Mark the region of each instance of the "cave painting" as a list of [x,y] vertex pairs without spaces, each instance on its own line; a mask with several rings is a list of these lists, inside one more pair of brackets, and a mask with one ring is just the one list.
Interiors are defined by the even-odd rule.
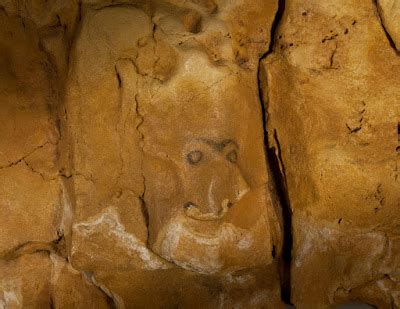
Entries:
[[283,302],[299,308],[328,308],[354,302],[368,304],[377,308],[400,308],[400,237],[399,233],[400,169],[400,1],[316,0],[101,0],[33,1],[0,0],[0,172],[0,289],[0,307],[81,308],[284,308]]
[[[98,271],[117,270],[149,271],[179,269],[174,278],[186,278],[185,272],[202,276],[231,276],[235,273],[258,270],[256,276],[264,274],[262,280],[277,276],[277,263],[281,242],[280,221],[268,176],[261,111],[254,72],[229,59],[213,61],[207,50],[189,44],[181,48],[166,33],[170,20],[164,16],[166,28],[158,30],[144,11],[130,6],[113,6],[87,12],[73,52],[74,65],[71,71],[67,96],[68,124],[73,152],[72,159],[73,186],[69,193],[75,208],[72,237],[72,259],[75,266],[83,270],[92,269],[97,276]],[[252,293],[264,288],[251,275],[241,283],[250,282]],[[273,282],[274,298],[278,286]],[[98,250],[105,246],[110,246],[110,250]],[[146,281],[152,276],[145,273]]]
[[[172,78],[162,89],[156,99],[148,103],[139,103],[144,120],[140,128],[144,136],[144,176],[146,180],[146,190],[144,198],[149,217],[149,245],[152,250],[169,261],[186,269],[206,273],[213,273],[269,265],[272,261],[272,245],[267,209],[272,207],[260,171],[266,171],[262,141],[253,141],[247,138],[251,132],[263,129],[250,120],[253,112],[249,108],[251,92],[241,86],[236,75],[228,70],[211,67],[205,55],[192,52],[182,56],[184,62],[182,71]],[[212,76],[211,81],[203,77],[207,73]],[[168,110],[168,116],[163,116],[164,110]],[[147,118],[147,109],[151,115]]]
[[[189,170],[191,179],[195,180],[194,186],[202,178],[207,179],[206,186],[197,186],[202,195],[196,198],[199,202],[188,201],[184,205],[186,215],[193,219],[203,221],[210,221],[223,219],[229,209],[245,195],[249,191],[249,187],[241,174],[240,170],[237,166],[238,147],[237,143],[229,139],[218,142],[212,140],[202,139],[198,139],[191,148],[193,149],[186,156],[186,162],[197,169]],[[231,192],[224,192],[223,188],[228,186]],[[208,205],[208,207],[203,207],[200,205]]]

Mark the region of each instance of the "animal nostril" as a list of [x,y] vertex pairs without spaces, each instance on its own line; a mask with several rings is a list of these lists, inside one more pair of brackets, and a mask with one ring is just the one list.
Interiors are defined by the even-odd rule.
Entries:
[[228,201],[227,206],[229,208],[231,208],[235,205],[233,203],[229,202]]
[[196,207],[195,204],[192,203],[192,202],[188,202],[184,204],[184,208],[186,209],[190,209]]

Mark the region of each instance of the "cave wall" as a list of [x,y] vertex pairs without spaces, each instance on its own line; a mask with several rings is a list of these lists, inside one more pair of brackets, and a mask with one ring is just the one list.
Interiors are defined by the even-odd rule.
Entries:
[[358,1],[272,0],[178,0],[84,1],[0,0],[0,308],[111,308],[207,307],[214,308],[283,308],[287,303],[299,308],[327,308],[356,301],[382,308],[400,308],[400,210],[400,2],[396,0]]
[[320,3],[316,1],[286,1],[285,8],[276,36],[274,51],[262,61],[264,90],[268,123],[269,139],[279,162],[291,213],[293,244],[291,271],[292,302],[303,308],[312,306],[325,307],[333,303],[359,299],[382,308],[399,307],[398,288],[398,249],[399,245],[398,224],[398,208],[400,199],[399,172],[399,81],[400,65],[398,51],[388,38],[392,34],[386,33],[378,9],[372,1],[336,1],[329,3]]

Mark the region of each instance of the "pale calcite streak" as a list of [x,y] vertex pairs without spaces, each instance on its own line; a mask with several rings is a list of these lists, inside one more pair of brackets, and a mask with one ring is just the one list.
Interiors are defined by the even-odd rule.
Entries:
[[215,201],[214,192],[215,183],[215,179],[213,178],[211,181],[210,185],[208,187],[208,195],[207,193],[208,199],[208,204],[210,208],[214,211],[218,211],[218,206],[220,205],[216,205]]
[[239,275],[240,276],[235,276],[231,273],[228,273],[224,278],[228,284],[237,284],[241,285],[248,284],[250,281],[255,280],[254,276],[249,274]]
[[258,307],[262,307],[264,305],[262,304],[268,303],[268,302],[272,297],[271,293],[267,290],[261,290],[253,293],[253,294],[250,301],[250,305]]
[[111,298],[112,298],[115,305],[117,309],[125,309],[125,304],[121,296],[109,290],[105,285],[98,282],[95,277],[94,274],[90,273],[83,272],[82,274],[86,281],[93,284]]
[[170,267],[167,263],[147,248],[146,245],[133,234],[127,232],[124,225],[121,222],[117,210],[113,207],[108,207],[103,212],[98,215],[93,217],[87,221],[78,223],[73,225],[73,233],[79,234],[85,237],[89,237],[91,235],[105,230],[108,231],[108,235],[116,240],[116,245],[126,249],[130,254],[135,254],[143,261],[145,268],[151,270],[162,269],[166,269]]
[[[219,246],[219,238],[209,238],[193,237],[191,233],[187,231],[187,230],[181,221],[176,221],[168,224],[166,228],[167,232],[161,246],[161,251],[162,255],[172,262],[181,267],[190,270],[194,269],[202,273],[212,273],[217,271],[222,268],[222,264],[219,260],[219,256],[218,252]],[[205,257],[203,256],[192,256],[187,263],[178,260],[175,253],[178,251],[180,242],[182,237],[187,237],[198,244],[207,246],[208,250],[205,252],[207,255],[207,262],[200,261]]]
[[15,308],[23,308],[23,297],[21,291],[21,282],[14,280],[1,280],[1,277],[0,279],[0,309]]
[[387,293],[390,293],[390,289],[386,286],[385,281],[386,280],[378,280],[377,283],[378,287],[383,291]]
[[79,271],[74,268],[73,268],[71,264],[67,262],[67,260],[60,256],[54,253],[50,253],[50,259],[52,263],[52,268],[51,283],[53,286],[56,285],[65,266],[70,273],[71,273],[75,275],[82,275]]
[[[340,230],[329,227],[319,227],[313,226],[309,223],[304,225],[304,238],[302,243],[299,247],[294,262],[295,267],[299,268],[302,267],[303,263],[307,261],[309,256],[314,252],[325,252],[330,249],[331,244],[339,239],[348,237],[348,233]],[[377,232],[367,232],[360,229],[354,229],[353,234],[356,238],[358,236],[368,238],[370,241],[375,240],[379,245],[374,252],[371,252],[371,256],[374,257],[379,256],[386,248],[385,236],[381,233]],[[374,258],[373,258],[365,262],[366,269],[372,269]]]
[[[165,236],[161,245],[161,255],[181,267],[190,270],[195,270],[201,273],[214,273],[220,270],[224,266],[220,256],[224,255],[222,246],[227,243],[236,243],[236,247],[240,250],[245,250],[250,248],[253,243],[253,239],[251,232],[237,227],[230,223],[225,223],[220,226],[215,234],[211,236],[204,235],[194,232],[187,224],[187,218],[178,217],[169,222],[165,228]],[[197,253],[189,258],[187,262],[180,261],[178,257],[179,247],[183,241],[199,245],[203,250],[201,256]],[[188,251],[185,255],[191,255]]]
[[[328,249],[326,240],[332,239],[333,238],[332,234],[333,230],[326,228],[318,229],[314,229],[309,226],[306,229],[306,231],[302,245],[299,249],[296,256],[295,261],[295,267],[301,267],[303,261],[307,260],[308,255],[314,250],[315,250],[317,246],[319,251],[325,251]],[[324,241],[320,242],[321,237]]]
[[62,216],[61,221],[60,228],[64,235],[69,235],[71,226],[73,220],[73,216],[72,207],[68,193],[64,183],[61,180],[62,193],[61,197],[62,211]]
[[395,288],[388,286],[388,282],[390,286],[390,283],[387,281],[389,280],[378,280],[377,283],[378,288],[383,292],[386,296],[391,298],[394,304],[394,308],[398,308],[400,300],[400,292]]
[[65,262],[65,260],[63,264],[62,258],[59,256],[55,254],[50,254],[50,258],[53,265],[52,270],[51,283],[53,286],[57,284],[59,278],[63,267]]

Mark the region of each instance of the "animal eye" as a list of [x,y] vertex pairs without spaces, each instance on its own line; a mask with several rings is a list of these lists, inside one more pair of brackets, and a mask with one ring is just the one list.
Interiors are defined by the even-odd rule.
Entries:
[[237,163],[237,151],[235,150],[231,150],[226,156],[226,158],[229,162],[233,163]]
[[194,165],[200,162],[203,156],[203,153],[201,151],[195,150],[196,151],[191,151],[191,152],[187,154],[187,160],[189,164]]

